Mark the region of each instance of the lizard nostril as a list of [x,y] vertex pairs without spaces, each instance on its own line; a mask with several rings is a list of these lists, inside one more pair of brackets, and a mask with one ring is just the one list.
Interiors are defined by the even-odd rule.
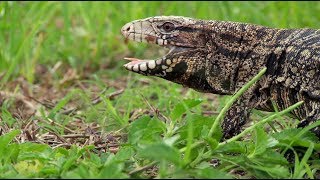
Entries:
[[124,33],[125,33],[125,34],[130,32],[132,28],[132,25],[128,23],[126,24],[121,28],[121,32]]

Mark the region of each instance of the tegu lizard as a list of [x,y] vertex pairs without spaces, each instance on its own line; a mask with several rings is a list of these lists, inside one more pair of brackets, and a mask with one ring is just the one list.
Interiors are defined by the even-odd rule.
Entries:
[[[312,29],[280,29],[245,23],[213,20],[201,20],[178,16],[158,16],[128,22],[122,27],[121,32],[126,39],[162,46],[170,49],[168,54],[160,58],[149,60],[143,60],[136,58],[125,58],[132,61],[124,65],[126,69],[143,75],[160,77],[196,90],[196,91],[224,95],[232,95],[256,75],[265,66],[267,70],[263,77],[238,99],[228,111],[222,125],[224,138],[229,138],[241,132],[241,128],[247,121],[252,109],[268,111],[274,111],[272,101],[282,110],[300,101],[304,101],[303,105],[291,112],[294,117],[300,120],[298,127],[303,127],[320,119],[320,30]],[[320,126],[312,129],[320,138]]]

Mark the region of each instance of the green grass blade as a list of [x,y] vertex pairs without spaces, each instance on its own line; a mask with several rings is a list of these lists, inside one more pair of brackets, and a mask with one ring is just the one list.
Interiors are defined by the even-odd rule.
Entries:
[[[279,115],[276,114],[272,114],[274,115],[269,116],[266,118],[251,126],[247,128],[243,131],[237,135],[219,144],[219,146],[228,143],[235,141],[242,137],[247,133],[251,131],[256,127],[263,124],[273,120]],[[294,109],[303,104],[303,101],[301,101],[291,106],[284,110],[279,112],[280,117],[290,112]]]
[[230,107],[231,107],[234,102],[236,102],[239,97],[248,89],[256,82],[260,79],[265,72],[266,72],[267,68],[263,68],[260,72],[245,85],[237,92],[236,93],[226,104],[220,112],[216,119],[215,119],[214,123],[211,128],[208,134],[208,138],[212,137],[213,134],[217,127],[223,119],[226,113]]

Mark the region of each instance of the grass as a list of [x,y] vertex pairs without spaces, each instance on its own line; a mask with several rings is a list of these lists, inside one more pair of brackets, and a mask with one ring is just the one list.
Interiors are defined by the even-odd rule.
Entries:
[[[0,178],[7,178],[189,178],[319,178],[320,164],[319,155],[320,143],[308,130],[311,126],[304,129],[295,129],[297,122],[285,114],[300,104],[298,103],[285,110],[273,113],[256,111],[251,117],[255,122],[248,125],[243,133],[227,141],[220,142],[221,130],[217,124],[223,117],[223,113],[237,96],[230,97],[199,93],[172,83],[152,77],[146,77],[126,71],[123,67],[123,57],[130,56],[143,58],[157,56],[156,50],[145,45],[132,42],[126,44],[119,31],[125,23],[135,19],[158,15],[180,15],[203,19],[214,19],[236,21],[259,24],[271,27],[288,28],[317,27],[320,17],[316,12],[320,12],[320,4],[315,2],[164,2],[0,2],[0,167]],[[292,163],[287,160],[288,152],[292,152]],[[251,85],[247,84],[244,89]]]

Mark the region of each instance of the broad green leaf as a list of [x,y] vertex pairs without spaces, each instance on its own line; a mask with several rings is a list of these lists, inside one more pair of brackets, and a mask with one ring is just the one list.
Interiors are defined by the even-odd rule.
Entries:
[[56,157],[67,156],[68,156],[69,153],[67,149],[61,147],[57,147],[59,148],[54,149],[54,153]]
[[199,169],[212,168],[212,164],[209,162],[207,161],[203,161],[197,165],[196,168]]
[[36,177],[37,175],[44,166],[45,165],[38,160],[36,159],[32,160],[29,160],[21,161],[14,165],[15,168],[18,172],[26,177]]
[[215,152],[220,153],[245,153],[250,152],[251,149],[253,149],[253,145],[252,143],[244,142],[234,141],[234,142],[223,144],[225,145],[220,145],[216,150],[215,148]]
[[[259,178],[267,178],[269,177],[265,175],[267,174],[267,175],[271,176],[268,178],[285,178],[290,176],[289,170],[290,169],[286,166],[277,165],[267,166],[263,164],[262,165],[246,164],[250,167],[254,169],[251,169],[256,172],[258,171],[262,171],[266,173],[266,174],[260,174],[262,175],[261,177],[257,176]],[[257,175],[259,175],[258,173]]]
[[[15,163],[19,160],[18,159],[22,153],[20,153],[21,149],[19,146],[19,144],[12,144],[8,145],[8,146],[6,150],[7,153],[5,157],[2,158],[7,159],[4,161],[9,162]],[[10,161],[7,160],[11,159],[10,160]]]
[[39,172],[40,175],[38,176],[45,178],[49,178],[58,177],[60,175],[60,171],[59,170],[56,166],[52,165],[53,166],[44,166]]
[[176,141],[180,139],[180,135],[178,134],[176,135],[175,135],[171,137],[166,138],[164,139],[164,143],[170,146],[172,146]]
[[163,143],[157,143],[159,144],[155,144],[149,145],[142,149],[138,151],[138,155],[142,157],[149,158],[153,160],[159,161],[163,161],[163,160],[171,162],[178,166],[180,165],[182,160],[179,151],[173,147],[171,147]]
[[123,168],[124,168],[124,164],[111,163],[103,167],[100,172],[98,176],[99,178],[110,179],[121,179],[128,178],[130,177],[126,174],[122,172]]
[[130,159],[134,154],[134,151],[132,147],[126,146],[125,147],[121,147],[119,151],[120,152],[117,152],[114,158],[115,161],[118,162],[123,162]]
[[268,149],[263,153],[259,155],[255,156],[255,160],[259,161],[262,164],[273,164],[288,165],[288,162],[286,158],[278,152],[271,149],[270,150]]
[[258,155],[264,153],[266,149],[268,144],[266,143],[268,140],[268,138],[266,132],[260,127],[262,126],[255,128],[255,146],[254,151],[248,156],[252,157],[256,155]]
[[203,133],[203,129],[209,129],[213,122],[211,117],[206,117],[201,115],[195,114],[193,114],[189,117],[186,118],[190,118],[179,130],[178,132],[181,137],[182,140],[187,139],[188,135],[188,123],[190,123],[189,121],[192,121],[193,137],[196,139],[200,138],[201,134]]
[[[15,137],[16,136],[20,133],[20,130],[13,130],[9,132],[8,133],[1,136],[0,137],[0,149],[1,149],[5,148]],[[1,153],[1,150],[0,151]]]
[[81,148],[78,147],[74,145],[73,146],[75,150],[76,152],[77,150],[77,154],[79,157],[84,155],[89,151],[95,148],[95,146],[93,145],[88,145]]
[[70,171],[68,171],[61,173],[61,174],[60,176],[65,179],[79,179],[84,178],[77,172],[78,170],[77,168]]
[[49,149],[50,147],[46,144],[40,144],[28,142],[22,144],[20,144],[21,150],[21,152],[34,152],[36,153],[43,152]]
[[101,157],[99,157],[99,155],[94,153],[90,153],[89,158],[85,160],[91,161],[89,162],[95,165],[93,166],[99,167],[103,165]]
[[267,146],[268,148],[276,146],[276,145],[280,142],[271,136],[269,136],[267,140]]
[[44,162],[48,160],[50,160],[49,153],[43,153],[27,152],[24,152],[20,153],[20,154],[18,158],[19,161],[24,160],[29,160],[36,159],[40,161],[40,162]]
[[18,178],[20,178],[21,177],[15,169],[13,165],[14,164],[9,163],[11,164],[8,163],[7,164],[1,165],[0,168],[0,178],[2,179],[6,179],[4,178],[8,179],[13,177]]
[[[291,129],[286,129],[280,132],[276,133],[275,132],[272,136],[278,140],[281,141],[292,140],[292,138],[293,138],[303,130],[302,128],[293,128]],[[310,132],[307,132],[303,134],[299,137],[299,139],[303,139],[304,141],[317,142],[318,138],[314,134]]]
[[72,179],[76,178],[80,179],[81,178],[97,178],[98,169],[93,168],[95,167],[84,165],[86,164],[80,163],[80,164],[74,164],[78,166],[75,166],[75,168],[71,169],[68,171],[62,172],[61,175],[62,178],[72,178]]
[[302,136],[296,137],[297,134],[304,130],[301,128],[295,128],[293,129],[286,129],[280,132],[276,133],[272,135],[275,139],[282,143],[284,143],[293,146],[298,146],[309,147],[311,143],[314,143],[314,147],[316,150],[320,150],[320,144],[315,134],[309,131],[306,132],[301,135]]
[[33,160],[27,160],[21,161],[14,165],[15,168],[19,173],[20,174],[26,177],[37,177],[37,175],[43,167],[45,165],[38,160],[36,159]]
[[71,156],[73,157],[69,157],[64,163],[62,167],[62,171],[66,171],[65,172],[69,170],[71,167],[76,165],[76,160],[79,158],[75,156]]
[[229,174],[220,170],[216,169],[215,169],[211,167],[211,168],[200,169],[196,169],[195,172],[196,176],[195,178],[212,179],[231,179],[234,177]]
[[130,144],[143,143],[152,143],[161,140],[161,138],[160,134],[162,134],[165,130],[165,126],[163,122],[155,118],[150,118],[149,116],[145,116],[141,118],[140,118],[133,122],[129,128],[128,137],[128,141]]
[[64,173],[65,172],[71,169],[72,169],[73,166],[77,165],[77,159],[78,159],[82,156],[85,151],[85,146],[84,148],[80,148],[74,145],[68,150],[68,155],[65,157],[68,158],[64,161],[63,162],[61,169]]
[[[0,137],[0,160],[3,159],[7,159],[11,156],[8,156],[8,150],[9,152],[11,151],[10,148],[9,144],[19,133],[20,135],[20,130],[13,130],[8,133],[1,136]],[[11,147],[13,147],[12,145]]]
[[275,150],[268,149],[263,153],[254,157],[248,158],[242,166],[246,167],[256,175],[257,178],[264,178],[262,177],[269,178],[284,178],[289,176],[289,168],[287,160],[279,153],[274,151]]
[[203,126],[201,130],[201,133],[200,134],[201,138],[206,138],[208,134],[210,129],[208,128],[212,125],[208,126]]
[[186,107],[185,109],[185,104],[190,110],[193,106],[194,107],[198,105],[203,101],[199,99],[184,99],[186,100],[182,100],[184,101],[176,105],[170,115],[172,121],[176,121],[181,115],[187,111]]

